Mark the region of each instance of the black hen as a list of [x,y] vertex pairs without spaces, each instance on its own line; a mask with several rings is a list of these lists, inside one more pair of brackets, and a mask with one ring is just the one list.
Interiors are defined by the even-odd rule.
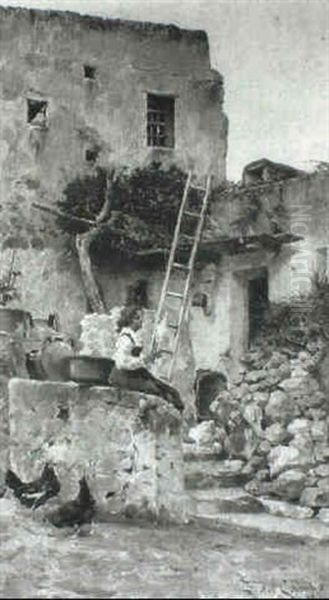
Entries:
[[25,484],[10,468],[7,471],[5,480],[6,486],[13,490],[15,497],[25,506],[35,509],[44,504],[50,498],[58,494],[60,490],[60,483],[52,466],[46,463],[39,478]]
[[80,526],[87,523],[91,523],[92,520],[95,514],[95,506],[96,502],[92,496],[85,477],[82,477],[79,481],[80,490],[76,498],[63,504],[57,509],[47,514],[46,517],[55,527],[69,527]]

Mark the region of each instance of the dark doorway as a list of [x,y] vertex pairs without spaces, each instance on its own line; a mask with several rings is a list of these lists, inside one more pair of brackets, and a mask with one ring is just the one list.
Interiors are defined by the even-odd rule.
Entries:
[[268,278],[267,273],[265,273],[248,281],[249,317],[249,347],[250,347],[259,333],[263,325],[268,307]]
[[220,373],[202,369],[197,371],[194,387],[196,395],[196,405],[198,421],[207,420],[212,417],[209,408],[211,404],[221,392],[227,388],[227,381],[225,376]]

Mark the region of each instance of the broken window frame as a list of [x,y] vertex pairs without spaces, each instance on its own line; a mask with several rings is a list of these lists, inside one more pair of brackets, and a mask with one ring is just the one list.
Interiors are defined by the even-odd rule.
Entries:
[[175,144],[175,138],[174,134],[175,126],[175,96],[168,94],[159,94],[148,92],[147,95],[147,146],[155,148],[174,148]]
[[27,97],[27,121],[29,125],[36,128],[45,129],[48,127],[48,101],[43,99]]

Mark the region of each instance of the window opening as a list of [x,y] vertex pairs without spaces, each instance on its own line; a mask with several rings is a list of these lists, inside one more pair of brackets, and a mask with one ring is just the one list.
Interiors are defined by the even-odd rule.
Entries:
[[152,94],[148,94],[147,99],[147,142],[148,146],[165,147],[174,147],[174,113],[175,101],[172,96],[163,96]]
[[84,65],[84,77],[87,79],[95,79],[96,77],[96,68],[92,66],[88,65]]
[[28,123],[35,126],[42,127],[47,127],[47,116],[48,102],[43,100],[27,99],[27,117]]
[[85,158],[87,162],[96,162],[97,159],[99,154],[99,150],[97,149],[87,149],[85,153]]

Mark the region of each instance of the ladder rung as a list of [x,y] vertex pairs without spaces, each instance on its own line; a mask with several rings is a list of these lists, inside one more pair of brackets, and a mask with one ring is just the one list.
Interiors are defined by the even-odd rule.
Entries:
[[191,217],[200,218],[200,213],[189,211],[184,211],[184,215],[190,216]]
[[184,233],[180,233],[180,236],[186,239],[190,240],[194,240],[195,238],[192,236],[188,234]]
[[192,189],[198,190],[199,191],[203,191],[205,193],[207,191],[204,187],[196,185],[191,184],[190,187]]
[[179,298],[183,298],[184,296],[184,294],[171,291],[167,291],[166,294],[166,295]]
[[172,266],[175,268],[180,269],[186,271],[190,271],[190,267],[187,265],[185,265],[181,263],[174,262]]
[[176,329],[178,329],[178,324],[172,323],[168,323],[168,327],[174,329],[178,330]]
[[165,348],[160,348],[159,351],[160,353],[164,353],[173,354],[173,350]]

